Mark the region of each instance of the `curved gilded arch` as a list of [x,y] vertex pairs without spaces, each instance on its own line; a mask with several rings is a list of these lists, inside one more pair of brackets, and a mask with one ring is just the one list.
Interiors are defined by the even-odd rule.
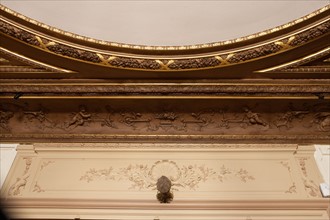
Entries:
[[[317,45],[311,47],[316,50],[320,50],[325,48],[330,45],[324,40],[329,33],[330,25],[330,19],[329,14],[330,7],[329,5],[310,14],[281,26],[251,35],[228,41],[197,45],[172,47],[146,46],[124,44],[102,41],[84,37],[55,28],[26,17],[1,5],[1,15],[0,30],[4,37],[9,38],[10,42],[14,40],[32,48],[32,50],[40,50],[51,56],[55,55],[67,59],[90,65],[95,65],[101,68],[108,68],[134,71],[138,70],[143,71],[169,72],[206,70],[224,68],[222,67],[230,68],[234,66],[248,63],[247,70],[252,71],[256,71],[259,69],[250,69],[251,63],[264,59],[272,58],[273,60],[269,62],[272,66],[277,65],[275,56],[297,49],[306,45],[310,45],[317,40]],[[268,66],[260,65],[261,69],[267,69]],[[280,59],[281,63],[290,61],[285,59]],[[73,71],[79,71],[79,68]],[[322,43],[319,39],[323,39]]]

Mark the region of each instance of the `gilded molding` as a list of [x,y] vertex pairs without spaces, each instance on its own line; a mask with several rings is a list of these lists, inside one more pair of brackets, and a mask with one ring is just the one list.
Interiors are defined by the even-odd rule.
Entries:
[[3,18],[0,24],[0,31],[4,34],[11,37],[47,52],[61,56],[107,67],[123,69],[157,71],[183,71],[216,68],[248,62],[252,61],[280,53],[302,45],[329,33],[330,25],[329,19],[321,21],[320,23],[284,37],[245,48],[234,49],[227,52],[217,52],[210,54],[209,53],[198,55],[182,56],[145,56],[134,54],[129,54],[113,52],[105,52],[94,48],[82,47],[67,42],[41,35],[10,22]]
[[169,150],[176,151],[174,150],[184,151],[197,150],[201,150],[205,152],[210,151],[240,151],[244,150],[253,151],[260,151],[261,149],[265,151],[269,150],[272,151],[287,151],[294,152],[297,148],[297,144],[231,144],[205,143],[192,144],[194,143],[153,143],[145,142],[143,143],[35,143],[33,144],[35,152],[54,151],[62,151],[68,149],[71,151],[88,152],[92,149],[96,152],[101,151],[112,151],[120,150],[118,151],[126,150],[130,151],[134,150],[141,151],[152,151]]
[[[0,54],[11,58],[15,60],[17,60],[28,65],[29,65],[34,68],[38,68],[39,69],[35,69],[29,68],[29,69],[22,67],[15,67],[15,69],[10,71],[14,71],[18,72],[23,70],[28,71],[40,72],[49,71],[53,73],[55,72],[58,73],[75,73],[72,71],[57,67],[37,61],[22,55],[6,49],[7,48],[0,47]],[[3,67],[0,64],[0,73],[2,72],[6,72],[6,68],[8,69],[8,67]]]
[[195,45],[169,46],[150,46],[140,45],[124,44],[115,42],[111,42],[100,40],[95,39],[82,36],[55,28],[48,25],[27,17],[0,4],[0,10],[1,10],[25,21],[43,28],[43,29],[59,34],[70,37],[74,39],[81,40],[97,44],[121,48],[127,48],[139,50],[148,50],[146,51],[154,50],[158,51],[167,50],[193,50],[197,49],[217,47],[219,46],[233,44],[246,41],[263,36],[265,36],[276,32],[281,31],[298,24],[302,22],[312,18],[330,9],[330,6],[328,5],[309,14],[295,20],[271,29],[270,29],[247,36],[225,41],[212,43],[199,44]]
[[295,72],[293,71],[300,72],[298,71],[305,72],[329,72],[329,66],[301,66],[303,65],[323,57],[325,57],[330,54],[330,47],[327,47],[317,52],[311,54],[302,58],[277,66],[269,68],[263,70],[255,71],[260,73],[267,72],[276,72],[280,71],[289,72]]
[[227,143],[233,141],[237,143],[245,142],[252,143],[260,143],[264,141],[270,143],[276,143],[280,142],[289,143],[295,143],[303,141],[303,143],[314,143],[317,141],[321,143],[328,143],[330,139],[330,135],[319,135],[315,134],[311,135],[283,135],[285,134],[277,135],[248,135],[244,134],[240,135],[197,135],[193,134],[187,135],[133,135],[111,134],[49,134],[51,133],[39,134],[36,133],[32,134],[21,134],[1,133],[0,138],[4,141],[19,141],[42,142],[48,141],[59,142],[75,142],[79,141],[100,142],[109,142],[126,141],[130,142],[143,141],[152,141],[156,142],[163,141],[167,142],[170,141],[222,141]]
[[131,83],[122,84],[108,83],[104,84],[98,83],[91,83],[87,84],[77,83],[69,83],[65,84],[53,83],[19,83],[9,82],[11,83],[3,82],[1,83],[0,92],[5,93],[14,93],[18,92],[31,93],[41,93],[48,94],[46,93],[71,94],[80,94],[84,93],[85,96],[96,94],[100,96],[103,94],[112,95],[129,94],[129,93],[145,95],[149,94],[166,93],[168,95],[188,94],[191,96],[198,94],[199,95],[206,95],[226,93],[233,93],[240,94],[244,93],[248,94],[255,93],[269,93],[267,94],[282,93],[292,94],[299,93],[330,93],[330,81],[319,81],[321,82],[309,83],[281,83],[267,84],[257,83],[245,84],[240,82],[234,83],[225,83],[185,84],[186,83],[178,84],[166,84],[168,85],[153,83],[147,84]]

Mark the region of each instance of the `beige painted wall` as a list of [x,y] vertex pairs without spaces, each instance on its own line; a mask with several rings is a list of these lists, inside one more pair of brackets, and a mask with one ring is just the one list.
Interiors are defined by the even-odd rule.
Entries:
[[[1,191],[1,195],[10,213],[16,218],[27,217],[33,219],[50,217],[61,218],[92,218],[107,219],[111,218],[122,219],[218,219],[222,217],[229,219],[267,219],[324,220],[328,219],[327,211],[329,199],[322,198],[318,186],[323,180],[314,161],[315,146],[308,146],[265,144],[160,144],[143,143],[137,144],[118,143],[96,144],[87,143],[81,144],[53,144],[20,145],[14,164]],[[163,174],[172,180],[173,203],[160,205],[156,198],[156,181]]]

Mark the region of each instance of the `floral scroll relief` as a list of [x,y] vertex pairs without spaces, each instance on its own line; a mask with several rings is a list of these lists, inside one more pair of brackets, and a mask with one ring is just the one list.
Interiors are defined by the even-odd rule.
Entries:
[[84,180],[88,182],[90,182],[99,179],[110,180],[108,179],[114,180],[113,169],[111,166],[110,168],[106,169],[101,169],[97,170],[94,168],[89,169],[91,170],[86,171],[84,175],[82,176],[81,176],[80,180]]
[[11,196],[16,196],[21,195],[22,191],[24,190],[30,176],[29,172],[32,162],[32,158],[30,157],[24,157],[23,160],[25,160],[25,168],[21,176],[22,177],[17,177],[15,183],[9,188],[8,195]]
[[85,174],[81,176],[80,180],[88,182],[99,180],[112,180],[114,181],[127,180],[132,183],[130,189],[136,189],[140,190],[145,189],[156,189],[156,183],[158,178],[165,176],[171,180],[173,190],[185,189],[196,190],[199,186],[200,183],[205,182],[211,179],[222,182],[227,178],[236,178],[243,183],[255,179],[247,170],[241,169],[237,170],[228,168],[224,165],[217,171],[204,165],[199,165],[195,164],[189,165],[184,165],[180,166],[173,161],[167,160],[159,160],[152,165],[140,164],[131,164],[126,167],[115,169],[111,167],[106,169],[98,169],[92,168],[85,172]]

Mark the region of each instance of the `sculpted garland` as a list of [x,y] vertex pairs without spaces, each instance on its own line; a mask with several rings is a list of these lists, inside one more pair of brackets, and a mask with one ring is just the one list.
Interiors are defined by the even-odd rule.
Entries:
[[168,160],[161,160],[156,162],[150,166],[146,164],[131,164],[126,167],[115,169],[112,167],[104,169],[99,169],[91,168],[81,176],[80,180],[88,182],[104,180],[109,180],[116,181],[127,180],[131,182],[131,189],[136,189],[140,190],[149,189],[155,190],[157,181],[160,177],[165,176],[169,178],[172,183],[172,189],[175,190],[184,189],[195,190],[200,186],[198,185],[211,179],[222,182],[229,178],[235,178],[244,183],[255,180],[255,179],[246,169],[235,169],[229,168],[223,165],[217,170],[213,168],[210,168],[204,165],[192,164],[179,166],[176,162]]

